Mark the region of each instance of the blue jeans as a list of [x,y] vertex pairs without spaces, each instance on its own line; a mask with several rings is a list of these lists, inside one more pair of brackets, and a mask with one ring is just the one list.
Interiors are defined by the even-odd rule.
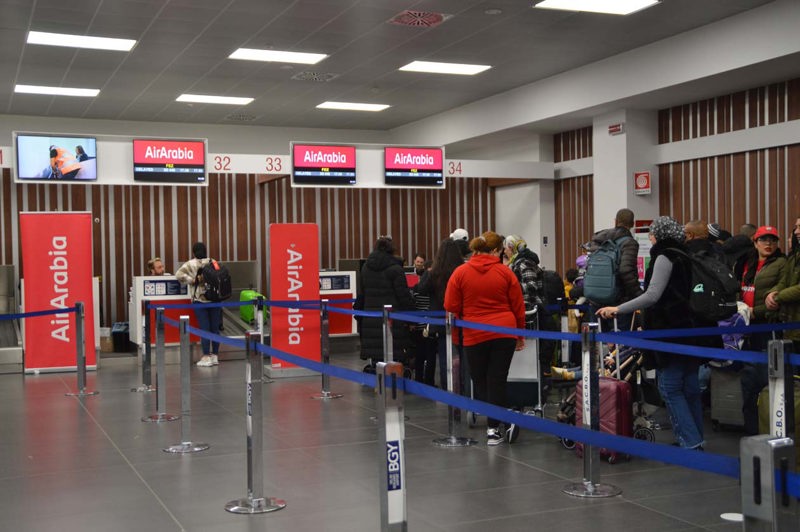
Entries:
[[[222,309],[218,307],[208,307],[207,304],[195,302],[194,307],[194,311],[199,324],[200,329],[207,331],[218,336],[220,330],[220,326],[222,321]],[[215,354],[216,356],[219,352],[219,342],[216,341],[212,342],[205,338],[201,338],[201,346],[203,355]]]
[[674,434],[680,446],[684,448],[695,448],[703,445],[703,416],[701,394],[698,376],[698,361],[691,358],[667,353],[668,363],[657,371],[658,389],[667,407]]

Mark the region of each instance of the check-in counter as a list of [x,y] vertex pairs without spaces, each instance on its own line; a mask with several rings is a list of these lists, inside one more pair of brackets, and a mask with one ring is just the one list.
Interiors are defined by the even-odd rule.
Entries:
[[[320,291],[320,299],[326,299],[330,301],[330,307],[338,307],[352,310],[352,300],[356,298],[356,272],[350,271],[321,271],[319,275]],[[337,312],[329,312],[329,336],[349,336],[357,334],[357,325],[354,316]],[[337,300],[346,300],[346,302],[336,303]]]
[[[188,304],[192,302],[186,286],[182,285],[174,276],[134,276],[129,296],[129,306],[128,313],[130,324],[129,332],[130,341],[142,347],[144,340],[144,314],[145,302],[150,303],[151,315],[150,343],[154,345],[156,336],[155,317],[155,309],[161,304]],[[194,312],[190,309],[178,309],[168,308],[163,311],[165,316],[178,322],[181,315],[188,315],[190,319],[190,326],[199,328]],[[165,325],[165,343],[170,346],[179,344],[180,339],[177,327]],[[192,341],[198,341],[197,336],[192,336]]]

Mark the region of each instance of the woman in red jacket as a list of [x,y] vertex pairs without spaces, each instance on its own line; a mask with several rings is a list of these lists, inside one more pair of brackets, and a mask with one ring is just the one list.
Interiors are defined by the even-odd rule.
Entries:
[[[520,285],[514,273],[500,261],[503,250],[503,237],[490,231],[470,241],[470,249],[473,253],[469,261],[456,269],[448,281],[444,303],[445,310],[464,320],[505,327],[525,329],[525,306]],[[500,406],[506,407],[506,382],[509,368],[515,350],[523,349],[524,337],[467,328],[463,329],[463,342],[477,399]],[[514,441],[519,429],[512,424],[502,434],[499,420],[488,418],[487,445],[497,445],[508,439],[510,443]]]

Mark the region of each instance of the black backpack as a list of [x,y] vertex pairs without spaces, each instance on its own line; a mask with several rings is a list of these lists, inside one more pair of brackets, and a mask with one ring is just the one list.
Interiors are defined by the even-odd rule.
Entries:
[[563,280],[557,272],[552,270],[543,270],[543,276],[542,280],[544,301],[546,305],[556,305],[559,303],[558,299],[566,300],[565,295]]
[[703,251],[697,253],[689,254],[678,252],[690,258],[692,279],[689,303],[694,314],[700,321],[713,322],[727,319],[737,312],[737,295],[740,289],[739,283],[728,265],[718,260],[712,255]]
[[229,299],[232,293],[231,277],[227,268],[214,259],[211,259],[202,266],[198,272],[198,276],[202,276],[202,281],[205,285],[206,290],[204,296],[209,302],[217,302]]

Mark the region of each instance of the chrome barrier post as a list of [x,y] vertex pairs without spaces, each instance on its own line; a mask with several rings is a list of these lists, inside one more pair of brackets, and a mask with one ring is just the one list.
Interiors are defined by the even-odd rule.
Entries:
[[287,506],[284,500],[271,497],[267,498],[263,496],[263,410],[262,389],[264,369],[264,362],[262,354],[257,350],[257,345],[262,340],[257,332],[247,332],[246,337],[246,434],[247,456],[247,497],[230,501],[225,506],[226,511],[239,514],[255,514],[276,511]]
[[77,392],[66,393],[65,395],[82,397],[96,395],[100,392],[94,391],[86,391],[86,369],[85,346],[85,310],[83,302],[76,302],[75,324],[76,354]]
[[759,531],[789,532],[800,529],[800,520],[797,513],[797,501],[787,493],[788,473],[793,467],[795,462],[794,441],[790,438],[775,438],[769,434],[742,438],[740,444],[741,494],[741,506],[744,519],[743,528],[746,532]]
[[[568,314],[570,310],[568,308],[568,300],[565,298],[558,298],[557,301],[560,308],[560,328],[562,333],[569,333],[569,321]],[[565,364],[569,362],[570,342],[568,339],[561,339],[561,362]]]
[[131,389],[131,392],[152,392],[156,389],[152,385],[151,374],[151,346],[150,339],[151,333],[150,302],[145,300],[144,305],[144,329],[142,347],[142,385]]
[[181,412],[182,416],[181,431],[181,443],[175,444],[163,449],[164,452],[175,453],[190,453],[203,451],[209,449],[209,445],[205,443],[196,443],[191,441],[191,386],[190,373],[192,360],[191,353],[190,336],[188,330],[189,320],[189,316],[181,316],[179,325],[180,341],[181,400]]
[[[321,356],[321,360],[323,364],[330,364],[330,348],[329,325],[329,313],[328,308],[329,300],[322,299],[320,309],[320,322],[321,328],[320,332]],[[343,394],[330,392],[330,376],[323,372],[321,377],[322,379],[322,386],[321,393],[312,396],[313,399],[324,400],[342,398]]]
[[[463,420],[467,416],[458,408],[448,405],[448,427],[449,435],[445,437],[434,439],[433,443],[438,446],[443,447],[463,447],[477,444],[476,440],[466,437],[461,437],[457,436],[458,432]],[[452,313],[448,312],[445,318],[447,387],[447,391],[457,395],[461,395],[461,384],[460,371],[454,371],[454,357],[452,339],[452,325],[454,317]]]
[[[600,365],[599,348],[596,337],[599,327],[599,323],[584,323],[582,329],[582,418],[583,428],[599,431],[600,427],[599,413],[600,409],[599,378]],[[568,485],[562,491],[570,495],[585,498],[604,498],[616,496],[622,493],[621,489],[612,485],[599,483],[599,449],[591,445],[583,444],[583,482]]]
[[773,437],[780,438],[784,437],[795,438],[794,392],[793,371],[789,360],[793,345],[790,340],[769,340],[768,345],[768,363],[770,422],[770,433]]
[[383,310],[383,336],[384,358],[384,362],[393,362],[393,339],[389,315],[392,310],[392,305],[384,305]]
[[381,532],[406,532],[408,528],[407,517],[404,448],[404,391],[397,386],[398,380],[403,378],[403,365],[398,362],[379,362],[376,367],[376,394],[379,434],[378,476],[381,499]]
[[156,414],[142,418],[142,422],[153,422],[157,423],[173,421],[179,419],[181,415],[169,414],[164,412],[166,405],[166,388],[165,351],[164,346],[165,342],[164,325],[164,308],[159,306],[156,310],[156,353],[157,375],[156,408]]

